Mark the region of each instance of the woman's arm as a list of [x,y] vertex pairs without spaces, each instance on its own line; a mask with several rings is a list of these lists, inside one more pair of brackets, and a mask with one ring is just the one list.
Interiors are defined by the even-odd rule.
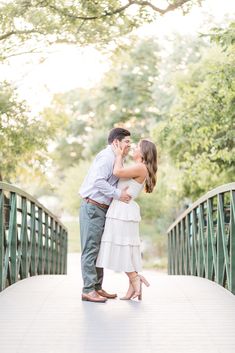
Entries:
[[125,151],[120,148],[120,144],[114,144],[113,143],[116,156],[113,172],[114,175],[120,178],[132,178],[145,177],[146,175],[146,167],[141,163],[135,163],[134,165],[127,167],[123,167],[122,161],[123,159],[123,152]]

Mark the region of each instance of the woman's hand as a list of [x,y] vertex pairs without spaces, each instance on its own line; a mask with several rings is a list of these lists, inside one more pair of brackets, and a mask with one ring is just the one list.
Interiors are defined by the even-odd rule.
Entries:
[[120,141],[117,140],[112,143],[114,151],[116,155],[116,156],[120,156],[123,157],[124,155],[124,146],[122,149],[121,146]]

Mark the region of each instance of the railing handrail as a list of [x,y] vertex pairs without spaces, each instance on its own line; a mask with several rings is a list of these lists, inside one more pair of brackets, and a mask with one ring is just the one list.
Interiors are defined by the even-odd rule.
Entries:
[[181,214],[171,225],[167,230],[167,233],[169,233],[180,221],[186,217],[186,215],[190,213],[193,209],[198,207],[199,205],[203,203],[207,200],[213,197],[218,194],[230,191],[231,190],[235,190],[235,182],[230,183],[226,184],[225,184],[216,188],[211,190],[201,197],[196,201]]
[[20,196],[25,197],[27,200],[32,202],[40,208],[42,209],[50,216],[60,225],[67,230],[67,229],[57,217],[49,210],[43,205],[35,198],[31,195],[24,191],[18,187],[14,185],[3,182],[0,182],[0,189],[6,191],[13,192],[19,195]]

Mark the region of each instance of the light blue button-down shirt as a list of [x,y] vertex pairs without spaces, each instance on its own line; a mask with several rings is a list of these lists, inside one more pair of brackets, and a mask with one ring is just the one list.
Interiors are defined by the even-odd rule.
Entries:
[[88,197],[100,203],[108,205],[111,203],[112,199],[119,199],[121,194],[121,190],[116,189],[118,178],[113,175],[113,171],[115,159],[115,154],[110,144],[105,149],[98,153],[93,162],[80,188],[79,193],[83,199],[84,198]]

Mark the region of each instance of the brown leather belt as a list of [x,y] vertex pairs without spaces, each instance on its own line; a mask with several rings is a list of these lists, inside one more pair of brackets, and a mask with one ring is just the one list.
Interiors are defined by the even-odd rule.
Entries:
[[83,199],[85,202],[90,203],[94,205],[98,206],[105,209],[108,209],[109,207],[108,205],[99,203],[96,201],[87,197],[88,198],[83,198]]

